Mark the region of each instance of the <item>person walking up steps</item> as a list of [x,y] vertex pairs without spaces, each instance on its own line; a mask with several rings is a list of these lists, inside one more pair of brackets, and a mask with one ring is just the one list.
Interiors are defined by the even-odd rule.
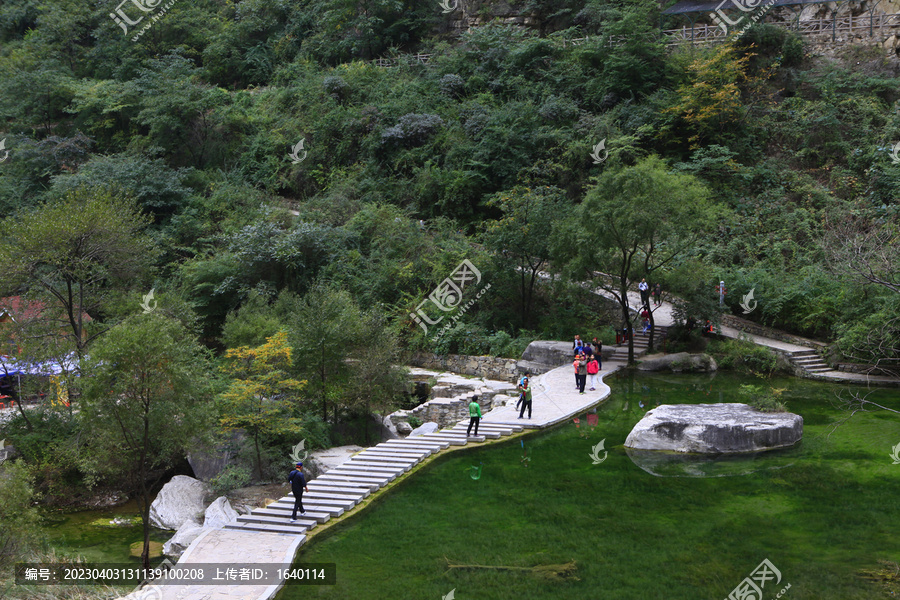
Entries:
[[524,383],[524,390],[522,407],[518,418],[522,419],[527,406],[528,412],[528,418],[531,419],[532,411],[532,389],[527,380]]
[[306,514],[302,504],[302,495],[305,489],[308,493],[308,489],[305,478],[302,472],[302,462],[297,462],[295,470],[291,471],[288,479],[291,484],[293,496],[296,497],[290,522],[292,523],[296,521],[298,507],[302,514]]
[[482,416],[480,405],[477,401],[477,397],[475,395],[469,405],[470,422],[467,431],[467,437],[469,437],[473,424],[475,429],[475,436],[478,437],[478,428],[480,420]]

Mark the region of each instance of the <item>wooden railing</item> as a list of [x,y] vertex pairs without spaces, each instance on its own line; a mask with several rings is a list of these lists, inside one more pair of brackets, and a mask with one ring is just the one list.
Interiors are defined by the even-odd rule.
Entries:
[[[900,14],[887,14],[867,15],[847,15],[836,18],[821,18],[800,22],[795,21],[772,23],[797,31],[803,36],[832,35],[833,39],[844,39],[855,34],[874,35],[884,34],[885,30],[900,29]],[[669,47],[687,43],[700,45],[720,43],[729,38],[719,26],[703,24],[697,24],[692,27],[685,26],[678,29],[663,30],[657,34],[644,35],[648,40],[661,41]],[[434,54],[414,54],[390,58],[380,58],[372,61],[377,67],[393,67],[402,64],[428,64]],[[577,46],[593,40],[598,40],[604,37],[599,35],[557,40],[562,47]],[[609,47],[620,46],[634,36],[609,36],[606,43]],[[737,29],[743,28],[744,23],[740,22]]]

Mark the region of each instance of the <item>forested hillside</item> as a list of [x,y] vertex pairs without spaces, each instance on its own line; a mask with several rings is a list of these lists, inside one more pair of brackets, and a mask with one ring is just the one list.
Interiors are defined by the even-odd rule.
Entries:
[[[878,49],[846,46],[835,59],[810,56],[800,37],[780,27],[759,24],[734,43],[707,48],[667,48],[648,37],[659,26],[658,6],[645,2],[527,0],[527,8],[545,16],[543,30],[489,24],[457,36],[447,33],[439,2],[311,0],[180,0],[157,4],[6,0],[0,6],[0,136],[9,155],[0,165],[2,296],[22,296],[65,305],[66,351],[108,357],[92,364],[102,371],[129,342],[115,326],[141,316],[141,300],[175,323],[137,331],[171,331],[171,346],[157,345],[185,362],[235,360],[214,382],[224,403],[219,423],[256,431],[255,466],[261,469],[260,441],[286,433],[290,408],[247,408],[238,382],[256,382],[258,398],[286,390],[310,401],[307,436],[324,444],[341,407],[392,407],[399,385],[382,367],[413,349],[516,356],[531,339],[568,339],[577,331],[610,339],[621,319],[575,285],[612,262],[615,227],[647,232],[628,277],[635,281],[649,274],[701,316],[715,318],[717,282],[727,281],[729,312],[751,288],[760,307],[746,318],[830,343],[854,361],[896,360],[900,354],[897,232],[900,172],[890,150],[900,139],[900,62]],[[466,257],[491,287],[439,340],[417,324],[411,314]],[[390,69],[373,64],[376,57],[418,52],[434,54],[427,65],[403,60]],[[31,336],[26,353],[52,355],[45,337]],[[646,261],[648,248],[679,251],[658,265]],[[195,334],[204,348],[183,348],[178,331]],[[641,215],[659,215],[668,228],[649,227]],[[596,36],[579,46],[559,42],[586,33]],[[562,275],[551,283],[534,276],[541,269]],[[344,369],[347,358],[363,360],[361,368]],[[279,380],[257,381],[270,368]],[[75,426],[58,423],[62,438]]]

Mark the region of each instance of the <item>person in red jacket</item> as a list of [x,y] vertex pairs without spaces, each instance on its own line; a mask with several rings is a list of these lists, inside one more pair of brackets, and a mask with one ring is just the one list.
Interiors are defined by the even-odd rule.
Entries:
[[590,390],[594,392],[596,382],[599,378],[599,374],[600,368],[599,363],[595,357],[591,357],[586,367],[587,369],[587,373],[590,379]]

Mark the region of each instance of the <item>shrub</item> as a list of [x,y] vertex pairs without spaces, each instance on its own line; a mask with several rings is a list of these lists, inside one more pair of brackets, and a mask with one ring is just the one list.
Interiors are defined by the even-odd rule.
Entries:
[[243,487],[249,484],[252,478],[251,470],[247,466],[227,465],[219,475],[210,480],[210,484],[212,488],[217,495],[223,495],[235,489]]
[[414,429],[420,427],[423,423],[423,422],[419,417],[413,416],[409,416],[407,420],[410,426]]
[[397,125],[386,129],[382,134],[381,138],[383,144],[395,143],[409,147],[416,147],[424,144],[445,124],[442,118],[434,114],[421,114],[409,113],[400,118]]
[[440,89],[442,93],[451,98],[456,99],[460,98],[464,94],[465,83],[462,77],[456,74],[447,74],[442,76],[439,82]]
[[335,99],[340,101],[345,98],[349,90],[349,86],[343,78],[338,76],[328,76],[323,79],[323,87],[325,91]]
[[781,395],[786,390],[783,388],[770,388],[770,391],[765,391],[761,386],[751,385],[741,385],[741,393],[746,399],[748,404],[759,411],[766,412],[784,412],[787,410],[786,405],[781,399]]
[[774,352],[765,347],[753,343],[743,336],[738,340],[728,340],[711,343],[708,350],[715,358],[720,369],[733,369],[739,371],[769,375],[777,369],[777,358]]

